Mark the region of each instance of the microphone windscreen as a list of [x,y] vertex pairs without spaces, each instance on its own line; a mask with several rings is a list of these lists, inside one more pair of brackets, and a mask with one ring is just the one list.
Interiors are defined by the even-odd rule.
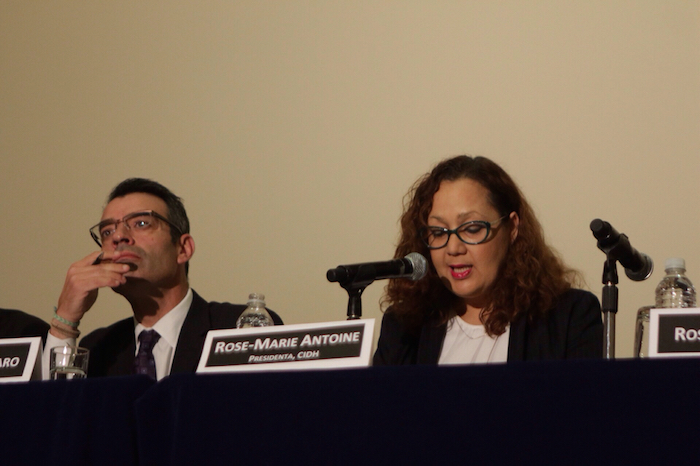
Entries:
[[427,261],[425,257],[419,253],[415,252],[412,252],[404,257],[413,265],[413,270],[411,275],[409,278],[414,281],[418,280],[422,278],[426,275],[427,271]]

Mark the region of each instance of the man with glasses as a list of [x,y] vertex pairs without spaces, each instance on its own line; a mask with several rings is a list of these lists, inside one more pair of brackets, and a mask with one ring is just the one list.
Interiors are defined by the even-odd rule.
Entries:
[[[88,377],[144,373],[158,380],[172,373],[195,372],[207,332],[212,329],[234,328],[238,317],[247,306],[224,303],[207,302],[189,287],[188,278],[189,261],[195,250],[195,243],[189,232],[189,221],[181,199],[159,183],[147,179],[133,178],[118,184],[110,194],[100,222],[90,229],[90,234],[101,249],[90,254],[70,267],[52,320],[45,355],[51,347],[75,344],[80,333],[78,326],[83,316],[95,303],[99,289],[109,287],[126,298],[133,310],[134,316],[95,331],[81,339],[81,345],[90,349]],[[274,312],[270,312],[275,324],[283,324]],[[48,361],[45,356],[44,362],[46,378]]]

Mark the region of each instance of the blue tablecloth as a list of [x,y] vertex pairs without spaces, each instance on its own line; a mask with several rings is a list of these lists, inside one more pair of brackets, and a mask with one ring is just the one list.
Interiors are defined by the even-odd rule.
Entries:
[[161,382],[137,401],[139,434],[139,450],[143,465],[231,464],[597,464],[700,464],[700,408],[700,360],[668,360],[664,361],[597,361],[530,363],[474,367],[388,367],[354,370],[191,376],[177,376]]
[[75,381],[53,381],[6,384],[0,385],[0,447],[3,451],[0,455],[0,464],[5,465],[69,466],[94,465],[121,465],[126,466],[139,464],[138,459],[134,402],[155,384],[145,375],[107,379],[91,379]]
[[142,376],[76,381],[39,382],[0,385],[0,426],[1,464],[64,465],[335,464],[696,464],[700,463],[700,360],[696,359],[555,362],[466,367],[386,367],[344,370],[210,375],[176,375],[155,384]]

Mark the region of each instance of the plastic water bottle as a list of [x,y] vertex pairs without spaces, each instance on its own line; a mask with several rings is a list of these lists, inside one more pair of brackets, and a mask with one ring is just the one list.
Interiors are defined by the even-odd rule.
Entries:
[[693,285],[686,275],[685,261],[681,258],[668,258],[665,263],[665,269],[666,275],[661,281],[656,289],[656,308],[692,308],[696,307],[696,291]]
[[639,309],[637,315],[635,334],[634,353],[636,357],[647,357],[649,349],[649,332],[650,310],[654,308],[696,308],[696,291],[691,282],[685,274],[685,261],[681,258],[668,258],[665,263],[665,276],[657,286],[655,296],[655,306],[645,306]]
[[248,306],[239,317],[236,324],[236,328],[260,327],[273,326],[274,323],[269,313],[265,307],[265,297],[263,294],[255,293],[250,293],[247,304]]

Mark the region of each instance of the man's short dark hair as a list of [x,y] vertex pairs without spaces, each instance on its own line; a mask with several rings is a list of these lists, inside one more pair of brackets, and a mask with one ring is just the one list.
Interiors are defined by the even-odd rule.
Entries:
[[177,196],[161,184],[149,179],[139,178],[130,178],[121,182],[113,189],[108,198],[108,203],[117,198],[121,197],[134,193],[145,193],[153,195],[163,200],[168,208],[168,212],[164,213],[167,219],[176,226],[179,232],[171,228],[171,237],[174,244],[178,242],[181,234],[190,233],[190,224],[181,198]]

